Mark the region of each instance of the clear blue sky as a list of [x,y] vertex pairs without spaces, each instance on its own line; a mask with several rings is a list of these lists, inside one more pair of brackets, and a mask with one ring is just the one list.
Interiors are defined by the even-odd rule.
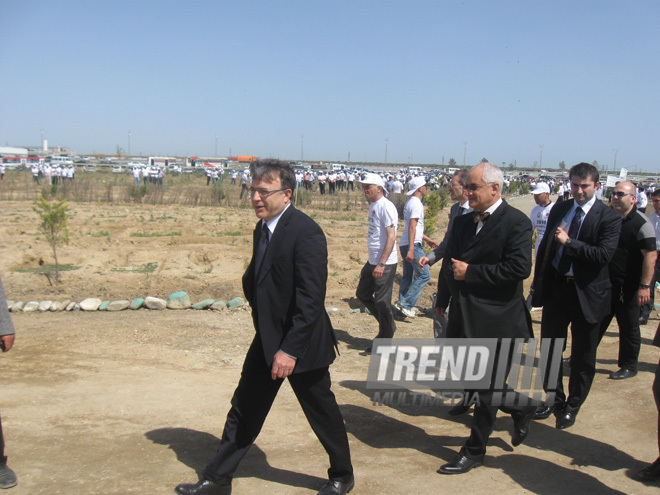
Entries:
[[660,110],[660,1],[561,0],[315,1],[280,1],[0,0],[0,145],[37,146],[43,133],[51,145],[67,146],[79,154],[115,152],[117,144],[127,150],[130,131],[131,154],[215,155],[216,137],[219,155],[246,154],[299,160],[303,141],[305,160],[348,161],[384,161],[387,143],[387,162],[445,163],[451,158],[473,164],[485,157],[497,164],[516,160],[521,167],[541,160],[545,167],[595,160],[612,168],[616,148],[618,167],[659,172]]

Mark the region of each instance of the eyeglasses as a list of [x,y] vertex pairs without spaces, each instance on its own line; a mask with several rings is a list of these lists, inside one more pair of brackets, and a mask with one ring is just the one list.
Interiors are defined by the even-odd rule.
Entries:
[[272,190],[264,188],[249,188],[249,191],[251,198],[256,192],[262,200],[277,192],[281,192],[287,190],[287,188],[280,189],[276,190]]
[[470,192],[474,192],[478,190],[480,188],[489,185],[487,184],[478,184],[473,183],[469,184],[465,184],[464,189]]
[[626,193],[622,191],[614,191],[612,196],[616,196],[618,198],[622,198],[628,195],[632,195],[630,196],[634,195],[630,193]]

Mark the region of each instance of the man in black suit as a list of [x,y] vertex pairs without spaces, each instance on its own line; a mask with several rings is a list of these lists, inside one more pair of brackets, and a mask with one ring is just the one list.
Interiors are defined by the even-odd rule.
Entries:
[[535,419],[544,419],[554,413],[556,417],[556,427],[562,430],[574,424],[578,411],[586,399],[595,375],[596,350],[600,340],[599,326],[604,317],[609,313],[611,305],[611,284],[608,267],[617,247],[621,226],[621,217],[595,198],[596,190],[600,187],[598,170],[590,164],[581,163],[572,167],[569,173],[570,184],[573,200],[558,203],[551,211],[544,236],[537,255],[533,285],[535,289],[532,302],[535,307],[543,307],[541,330],[541,338],[564,344],[570,323],[572,337],[568,399],[564,393],[561,368],[559,374],[554,402],[540,406],[535,415]]
[[181,495],[227,495],[231,493],[231,482],[238,464],[255,440],[283,381],[287,378],[311,426],[330,458],[329,479],[318,495],[344,495],[352,490],[354,483],[348,440],[343,418],[331,389],[329,366],[335,358],[336,337],[324,305],[327,279],[327,244],[321,228],[309,217],[292,206],[291,197],[296,185],[294,174],[287,163],[277,160],[263,160],[251,164],[252,185],[249,190],[254,210],[260,220],[255,228],[253,257],[243,277],[244,292],[251,306],[256,335],[247,353],[239,383],[234,394],[218,451],[204,471],[202,480],[195,484],[180,484],[175,491]]
[[[468,192],[469,203],[475,214],[459,216],[455,219],[439,279],[436,306],[437,315],[443,316],[450,298],[452,306],[449,316],[447,338],[528,338],[532,336],[531,321],[523,295],[523,282],[531,273],[532,228],[527,216],[504,201],[500,194],[503,183],[503,171],[489,163],[481,163],[470,170],[465,187]],[[479,402],[476,406],[470,436],[461,450],[451,462],[440,467],[439,472],[445,474],[459,474],[481,465],[495,420],[498,407],[492,403],[492,389],[479,392]],[[506,407],[514,420],[513,445],[517,446],[525,440],[536,407],[531,404]]]
[[[425,257],[420,258],[419,265],[421,268],[427,264],[430,266],[443,259],[448,245],[453,224],[456,217],[472,212],[467,196],[467,192],[464,187],[469,172],[465,169],[461,169],[454,174],[449,184],[449,191],[450,197],[455,203],[451,206],[449,214],[449,221],[445,235],[441,243]],[[446,315],[442,317],[434,316],[434,337],[437,338],[445,337],[447,324],[447,319]]]

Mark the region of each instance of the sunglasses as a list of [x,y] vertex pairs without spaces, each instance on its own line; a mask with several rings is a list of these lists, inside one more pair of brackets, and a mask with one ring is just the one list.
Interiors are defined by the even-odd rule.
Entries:
[[630,195],[632,196],[633,194],[622,192],[624,191],[614,191],[613,194],[613,196],[615,196],[618,198],[622,198],[625,196]]

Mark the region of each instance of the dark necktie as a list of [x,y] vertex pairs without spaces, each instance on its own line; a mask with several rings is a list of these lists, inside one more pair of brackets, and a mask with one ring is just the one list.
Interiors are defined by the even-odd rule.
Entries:
[[258,275],[264,256],[269,241],[268,234],[268,228],[266,223],[262,221],[262,227],[261,231],[256,248],[255,255],[255,277]]
[[[572,239],[576,239],[578,235],[582,221],[584,217],[584,212],[581,207],[578,206],[575,213],[570,225],[568,235]],[[560,274],[564,275],[569,271],[572,263],[572,259],[567,255],[565,245],[557,267]]]

